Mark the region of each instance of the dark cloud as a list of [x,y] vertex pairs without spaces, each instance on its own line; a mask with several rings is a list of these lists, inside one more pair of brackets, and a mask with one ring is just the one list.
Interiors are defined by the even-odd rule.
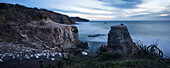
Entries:
[[66,10],[54,9],[50,9],[53,11],[66,13],[73,13],[80,14],[93,15],[111,15],[109,14],[101,14],[95,13],[83,12],[71,10]]
[[110,4],[106,6],[111,6],[119,8],[130,9],[136,8],[136,5],[140,4],[141,2],[142,4],[142,0],[98,0],[106,3],[108,3]]
[[[101,21],[102,20],[105,20],[109,18],[110,20],[114,19],[112,20],[134,20],[141,19],[139,20],[153,19],[158,20],[156,19],[169,20],[170,18],[170,10],[169,12],[170,5],[168,5],[169,1],[163,0],[157,0],[153,1],[149,0],[52,0],[48,1],[44,0],[23,0],[0,0],[0,2],[4,3],[19,4],[29,7],[45,8],[46,9],[54,11],[64,13],[62,14],[67,14],[71,16],[84,16],[90,19],[95,19],[95,17],[100,16]],[[166,8],[167,9],[162,9],[162,8]],[[147,13],[149,14],[144,14]]]
[[149,14],[140,14],[142,15],[138,15],[130,16],[130,18],[136,18],[143,17],[147,17],[151,15]]
[[[145,19],[149,19],[160,20],[170,20],[170,12],[166,11],[162,11],[162,12],[155,13],[147,14],[136,15],[128,17],[129,18],[141,18],[145,17]],[[159,16],[162,14],[169,14],[166,16]]]

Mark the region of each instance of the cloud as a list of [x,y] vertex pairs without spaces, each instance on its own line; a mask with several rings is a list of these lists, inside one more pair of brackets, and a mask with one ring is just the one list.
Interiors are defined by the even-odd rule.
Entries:
[[142,1],[140,0],[98,0],[101,1],[108,3],[107,5],[110,6],[121,8],[128,9],[132,8],[136,8],[136,5],[142,3]]
[[169,14],[161,14],[158,16],[169,16]]
[[152,13],[159,12],[166,10],[169,10],[170,12],[170,0],[143,0],[144,3],[137,5],[139,8],[143,9],[147,9],[148,12],[154,12]]
[[10,3],[15,4],[17,3],[18,4],[24,5],[29,7],[33,7],[44,8],[57,12],[65,14],[71,16],[78,16],[84,18],[86,18],[92,20],[150,20],[159,20],[157,19],[164,20],[169,20],[170,12],[170,0],[49,0],[51,1],[43,0],[6,0],[1,0],[0,2]]

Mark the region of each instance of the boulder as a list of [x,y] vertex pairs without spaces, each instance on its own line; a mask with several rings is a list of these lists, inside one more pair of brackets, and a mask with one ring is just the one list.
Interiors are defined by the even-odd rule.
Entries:
[[88,43],[86,42],[81,42],[81,41],[75,45],[77,48],[88,49],[89,47],[88,48]]
[[135,53],[133,52],[136,52],[137,47],[135,43],[133,42],[129,32],[128,33],[128,29],[125,25],[121,24],[122,25],[111,26],[111,29],[108,34],[108,40],[107,47],[112,48],[109,50],[113,50],[111,51],[117,54],[126,55],[130,55]]
[[106,34],[96,34],[94,35],[88,35],[88,37],[95,37],[102,36],[106,36]]
[[77,44],[74,45],[70,48],[65,51],[68,52],[72,53],[76,55],[80,55],[82,51],[83,53],[84,49],[88,49],[89,47],[88,48],[88,43],[86,42],[78,41]]

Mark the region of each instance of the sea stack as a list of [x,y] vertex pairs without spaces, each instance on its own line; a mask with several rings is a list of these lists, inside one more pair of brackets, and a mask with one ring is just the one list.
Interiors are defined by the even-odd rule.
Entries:
[[111,26],[111,29],[108,34],[108,47],[114,48],[112,49],[114,53],[124,55],[129,55],[134,53],[135,51],[136,53],[136,48],[137,48],[136,44],[133,42],[129,32],[128,33],[128,29],[125,25],[121,24],[122,25]]

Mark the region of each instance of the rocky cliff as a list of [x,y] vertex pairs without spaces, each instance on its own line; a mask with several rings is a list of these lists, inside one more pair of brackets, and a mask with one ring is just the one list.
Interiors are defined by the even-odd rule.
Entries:
[[133,53],[134,51],[135,53],[136,48],[137,48],[135,43],[133,42],[131,37],[126,26],[122,24],[123,25],[111,26],[111,29],[108,34],[108,45],[106,46],[114,48],[113,51],[115,53],[117,53],[125,55],[129,55]]
[[[12,52],[18,49],[22,49],[20,50],[26,49],[21,47],[26,47],[27,50],[33,49],[34,50],[40,50],[38,51],[49,49],[53,49],[57,47],[68,48],[72,47],[73,45],[79,43],[77,42],[81,42],[78,39],[78,30],[76,26],[72,26],[67,24],[72,24],[76,22],[68,16],[53,12],[45,9],[29,8],[19,5],[15,5],[3,3],[0,3],[0,45],[0,51],[7,51],[7,50]],[[11,45],[15,45],[16,47],[11,46]],[[9,48],[12,47],[14,48]],[[10,46],[7,46],[8,45]]]
[[23,46],[29,47],[37,49],[42,50],[50,48],[54,48],[60,46],[64,48],[68,48],[77,43],[78,41],[78,30],[76,26],[73,26],[61,24],[55,22],[49,19],[50,20],[46,20],[44,19],[40,21],[34,21],[27,23],[20,24],[16,24],[16,22],[0,23],[0,42],[7,42],[17,44],[21,44]]

